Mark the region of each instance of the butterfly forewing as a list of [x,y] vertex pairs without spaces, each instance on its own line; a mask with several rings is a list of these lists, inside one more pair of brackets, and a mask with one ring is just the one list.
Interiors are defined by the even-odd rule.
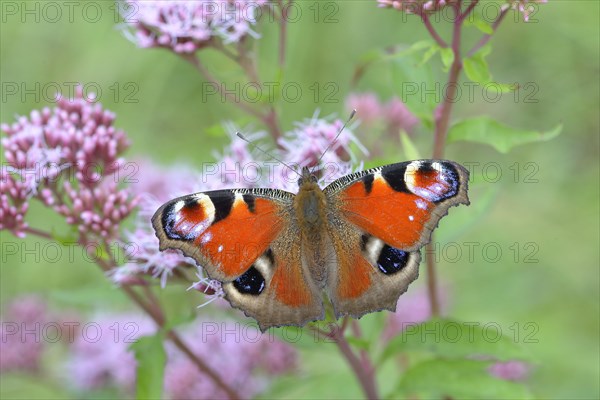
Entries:
[[160,242],[160,249],[171,248],[181,249],[183,253],[195,259],[208,273],[211,278],[221,281],[232,281],[248,270],[255,260],[266,251],[269,245],[279,234],[285,221],[282,217],[293,198],[293,194],[278,190],[248,189],[238,189],[198,193],[178,198],[166,203],[155,213],[152,222]]

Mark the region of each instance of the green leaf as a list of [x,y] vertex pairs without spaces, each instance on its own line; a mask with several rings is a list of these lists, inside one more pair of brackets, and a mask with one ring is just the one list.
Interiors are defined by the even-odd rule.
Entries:
[[486,60],[485,59],[491,52],[491,45],[488,44],[480,49],[471,56],[463,59],[463,66],[466,76],[472,81],[485,85],[485,90],[491,90],[489,91],[504,93],[513,91],[517,89],[519,85],[513,84],[504,84],[493,81],[492,75]]
[[160,399],[162,395],[164,373],[164,369],[166,361],[166,353],[164,349],[163,342],[164,337],[160,334],[149,336],[145,336],[140,338],[134,343],[130,347],[134,352],[137,363],[136,378],[136,399]]
[[400,133],[400,139],[404,155],[403,160],[417,160],[422,159],[415,145],[408,134],[402,130]]
[[422,40],[414,43],[410,46],[401,50],[392,52],[388,52],[388,58],[399,58],[407,56],[418,53],[424,50],[429,49],[436,44],[431,40]]
[[513,84],[506,84],[493,81],[491,81],[484,84],[484,90],[491,92],[498,93],[505,93],[512,92],[518,89],[519,85],[515,83]]
[[397,353],[409,351],[428,352],[438,357],[451,358],[480,357],[503,361],[513,360],[534,361],[528,351],[509,337],[503,334],[499,325],[493,323],[463,322],[446,319],[433,319],[424,323],[408,326],[401,334],[390,341],[383,352],[380,361],[382,363]]
[[471,13],[465,21],[465,26],[473,26],[483,33],[489,35],[491,35],[495,32],[491,24],[480,16],[479,14],[475,13]]
[[500,379],[492,376],[487,370],[491,363],[474,360],[456,360],[434,359],[422,362],[407,370],[403,375],[394,397],[411,398],[444,399],[532,399],[532,395],[524,385]]
[[444,66],[444,71],[448,71],[451,65],[454,61],[454,52],[451,47],[447,47],[445,48],[440,48],[440,54],[443,66]]
[[420,67],[427,63],[440,49],[440,48],[437,44],[433,43],[432,42],[428,49],[424,52],[423,56],[419,64],[417,64],[417,67]]
[[490,82],[492,78],[487,62],[485,58],[491,51],[491,46],[488,45],[483,47],[478,51],[470,57],[463,58],[463,65],[465,72],[466,76],[472,81],[481,83],[485,83]]
[[514,147],[525,144],[530,143],[547,141],[554,138],[559,135],[562,129],[562,124],[557,125],[555,128],[545,132],[539,131],[516,129],[500,123],[486,116],[482,116],[461,121],[452,126],[448,134],[448,142],[465,141],[486,144],[491,146],[501,153],[507,153]]

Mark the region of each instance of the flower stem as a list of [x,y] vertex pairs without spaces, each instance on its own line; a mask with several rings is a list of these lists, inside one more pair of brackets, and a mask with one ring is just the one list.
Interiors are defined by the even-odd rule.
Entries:
[[279,47],[279,55],[278,60],[279,64],[280,72],[282,72],[285,66],[286,54],[287,30],[287,13],[286,11],[289,7],[292,4],[293,0],[288,1],[287,5],[284,5],[283,0],[278,0],[279,5],[281,14],[280,22]]
[[447,88],[440,110],[438,118],[435,119],[435,130],[433,154],[434,159],[443,158],[445,144],[449,125],[450,117],[456,97],[457,88],[459,76],[462,68],[461,51],[461,30],[464,19],[460,12],[460,1],[454,5],[455,13],[455,19],[453,28],[452,43],[452,50],[454,55],[454,59],[451,66],[446,86]]
[[375,370],[366,352],[361,353],[362,359],[360,358],[353,352],[351,347],[344,334],[345,329],[348,317],[344,317],[344,322],[342,327],[333,327],[329,335],[335,342],[342,355],[345,357],[359,381],[367,399],[379,399],[375,378]]
[[448,46],[448,45],[441,37],[437,32],[431,23],[431,22],[427,13],[423,12],[421,15],[422,20],[425,26],[430,34],[440,47],[445,48],[449,47]]
[[51,240],[55,240],[51,233],[34,228],[28,227],[27,227],[23,229],[23,233],[28,233],[37,236],[47,239]]
[[353,332],[356,337],[361,337],[361,332],[358,322],[353,320],[350,324],[350,317],[345,316],[342,321],[341,327],[336,324],[331,324],[330,330],[326,331],[320,328],[316,325],[308,325],[311,329],[323,337],[332,339],[337,346],[340,352],[347,361],[357,378],[365,394],[367,399],[375,399],[379,398],[375,378],[375,369],[366,351],[361,351],[361,359],[353,352],[351,347],[345,336],[346,329],[351,323]]
[[[462,68],[461,51],[461,31],[464,19],[471,11],[476,3],[472,2],[463,15],[461,12],[461,0],[453,4],[455,19],[454,17],[451,47],[453,53],[454,59],[450,68],[448,79],[446,86],[448,89],[445,94],[442,104],[439,107],[439,113],[435,117],[435,132],[432,158],[436,159],[443,159],[450,118],[454,103],[456,100],[456,94],[459,76]],[[438,292],[438,287],[435,258],[431,255],[434,254],[434,236],[432,235],[431,240],[426,246],[427,286],[428,290],[428,294],[432,316],[440,316],[440,304]]]

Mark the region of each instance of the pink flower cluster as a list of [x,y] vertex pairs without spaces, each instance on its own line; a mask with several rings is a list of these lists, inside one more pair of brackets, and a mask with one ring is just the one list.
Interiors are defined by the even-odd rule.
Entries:
[[381,102],[375,93],[353,93],[348,96],[346,100],[346,105],[348,109],[356,109],[358,118],[361,122],[361,127],[369,129],[379,124],[383,124],[386,132],[396,137],[401,129],[410,134],[414,133],[415,128],[418,124],[419,120],[407,107],[400,98],[394,97],[385,103]]
[[25,219],[29,201],[35,198],[65,217],[67,223],[78,226],[80,234],[92,234],[108,240],[116,237],[119,223],[131,213],[135,203],[128,192],[119,188],[119,173],[124,163],[121,154],[130,145],[125,133],[112,125],[116,116],[88,97],[78,88],[73,99],[59,98],[56,107],[31,112],[29,118],[21,117],[12,125],[2,124],[1,128],[7,137],[1,139],[6,163],[2,165],[0,187],[0,229],[10,230],[17,236],[23,237],[28,226]]
[[91,328],[76,335],[75,339],[71,345],[64,365],[66,373],[64,374],[69,385],[76,390],[90,390],[111,387],[118,387],[124,394],[133,392],[135,388],[136,369],[137,365],[134,354],[128,347],[142,336],[155,334],[156,330],[154,323],[147,317],[132,313],[124,314],[108,314],[100,315],[81,325]]
[[[296,123],[294,129],[285,133],[278,143],[281,149],[280,156],[289,165],[295,166],[299,172],[302,167],[309,167],[319,179],[319,183],[323,186],[336,179],[362,168],[362,164],[358,161],[355,148],[364,154],[368,154],[366,150],[353,134],[352,127],[346,127],[342,134],[333,142],[345,122],[339,119],[319,118],[317,110],[312,118]],[[280,166],[282,179],[273,186],[277,188],[296,192],[298,188],[296,183],[298,177],[289,173],[284,166]]]
[[68,338],[69,324],[74,317],[67,312],[58,313],[49,311],[44,300],[38,296],[30,295],[24,295],[11,300],[4,310],[0,324],[0,373],[19,372],[38,373],[41,368],[42,358],[47,347],[50,334],[53,341]]
[[40,299],[33,297],[28,298],[23,298],[9,305],[3,317],[0,329],[1,338],[0,343],[0,372],[17,371],[21,371],[38,372],[44,347],[44,342],[35,339],[35,335],[22,335],[23,331],[36,332],[35,324],[43,323],[47,318],[45,305]]
[[220,40],[223,44],[237,43],[248,36],[256,38],[260,36],[251,28],[256,24],[261,8],[268,1],[264,0],[175,0],[171,1],[157,0],[128,0],[122,8],[123,17],[130,30],[126,31],[132,40],[141,48],[161,47],[170,49],[177,53],[193,53],[198,50],[211,45],[216,40]]
[[[42,359],[49,346],[56,342],[55,337],[62,341],[61,351],[66,353],[62,371],[53,371],[52,376],[59,376],[67,383],[67,387],[75,391],[84,391],[116,388],[124,395],[131,395],[135,388],[137,362],[130,347],[139,337],[156,334],[156,325],[147,317],[136,313],[102,314],[86,321],[69,311],[54,312],[41,297],[27,295],[12,299],[4,310],[0,330],[0,373],[16,372],[44,375]],[[227,382],[247,399],[265,390],[274,376],[295,372],[297,364],[297,354],[293,347],[267,334],[261,334],[258,328],[230,321],[218,320],[209,322],[197,320],[189,325],[183,334],[183,338],[193,352],[202,359]],[[168,357],[165,373],[164,387],[168,398],[210,399],[227,397],[209,378],[199,371],[189,358],[169,342],[165,342]]]

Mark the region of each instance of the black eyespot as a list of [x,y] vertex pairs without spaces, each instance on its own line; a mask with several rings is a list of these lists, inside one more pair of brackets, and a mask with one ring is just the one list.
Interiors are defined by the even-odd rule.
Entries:
[[252,266],[242,275],[233,282],[234,287],[242,294],[258,295],[264,290],[265,286],[265,280],[259,271],[253,266]]
[[377,261],[377,264],[379,268],[384,274],[389,275],[396,273],[403,269],[407,265],[409,258],[409,253],[403,251],[389,246],[388,245],[384,245]]

